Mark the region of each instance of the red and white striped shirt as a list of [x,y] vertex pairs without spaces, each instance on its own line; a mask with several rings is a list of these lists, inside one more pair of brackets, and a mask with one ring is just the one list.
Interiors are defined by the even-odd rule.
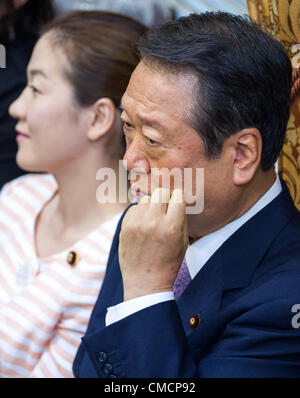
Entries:
[[[104,276],[109,252],[114,233],[121,214],[104,223],[68,249],[44,258],[39,258],[36,253],[34,236],[35,222],[45,203],[51,199],[57,188],[54,178],[49,175],[28,175],[19,178],[6,185],[1,192],[0,199],[0,377],[73,377],[72,364],[78,347],[86,329],[92,309],[99,293]],[[68,263],[67,258],[70,251],[76,252],[82,258],[74,267]]]

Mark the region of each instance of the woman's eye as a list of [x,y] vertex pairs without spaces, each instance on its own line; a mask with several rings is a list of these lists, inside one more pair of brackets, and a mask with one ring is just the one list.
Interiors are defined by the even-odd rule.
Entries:
[[31,85],[27,86],[31,89],[34,94],[40,93],[40,92],[35,86]]

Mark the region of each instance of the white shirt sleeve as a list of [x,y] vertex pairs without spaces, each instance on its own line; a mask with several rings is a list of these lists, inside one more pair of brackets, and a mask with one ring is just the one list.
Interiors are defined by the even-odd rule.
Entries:
[[174,294],[172,291],[156,293],[139,297],[126,301],[114,306],[108,308],[105,321],[107,326],[120,320],[134,313],[151,306],[165,301],[174,300]]

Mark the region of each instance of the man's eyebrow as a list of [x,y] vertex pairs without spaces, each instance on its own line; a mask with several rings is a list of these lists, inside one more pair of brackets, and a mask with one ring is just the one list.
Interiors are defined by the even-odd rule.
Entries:
[[48,79],[48,77],[42,70],[38,69],[31,69],[28,71],[28,75],[33,78],[34,76],[39,75],[47,79]]
[[[164,131],[166,130],[164,126],[156,120],[153,120],[145,118],[139,115],[137,115],[137,116],[140,121],[146,125],[150,126],[150,127],[158,129],[158,128]],[[127,115],[127,113],[122,104],[120,104],[119,109],[121,112],[125,112]]]
[[139,116],[138,117],[143,124],[144,122],[144,124],[149,126],[153,128],[159,128],[163,130],[165,129],[163,125],[161,123],[156,120],[147,119]]

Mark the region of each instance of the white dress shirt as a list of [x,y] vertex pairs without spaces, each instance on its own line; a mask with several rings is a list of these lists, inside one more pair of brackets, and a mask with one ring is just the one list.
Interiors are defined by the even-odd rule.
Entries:
[[[272,186],[247,212],[237,219],[218,230],[201,238],[188,247],[185,256],[188,267],[192,280],[196,275],[209,259],[225,241],[245,223],[274,199],[282,190],[280,179],[277,174],[276,180]],[[174,292],[162,292],[130,299],[115,306],[107,308],[106,322],[106,326],[118,321],[138,311],[158,303],[175,299],[174,298]]]

